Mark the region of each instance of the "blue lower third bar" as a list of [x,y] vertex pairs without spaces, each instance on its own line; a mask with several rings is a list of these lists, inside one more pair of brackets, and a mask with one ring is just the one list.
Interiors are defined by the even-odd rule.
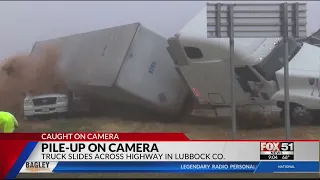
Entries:
[[319,173],[319,162],[283,161],[265,161],[263,162],[59,162],[53,171],[53,172],[57,173],[88,172],[105,172],[116,173],[120,172],[125,173],[125,172],[132,173],[143,173],[147,172],[152,173],[209,173],[279,173],[283,172],[300,173]]

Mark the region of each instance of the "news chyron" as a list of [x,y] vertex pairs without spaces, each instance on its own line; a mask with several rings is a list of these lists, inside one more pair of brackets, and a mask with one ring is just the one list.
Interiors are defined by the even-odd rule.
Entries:
[[294,142],[260,142],[260,160],[294,160]]

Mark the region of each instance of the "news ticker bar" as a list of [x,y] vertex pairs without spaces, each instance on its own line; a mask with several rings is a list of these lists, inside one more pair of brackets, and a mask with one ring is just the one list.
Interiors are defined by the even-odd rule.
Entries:
[[95,173],[99,172],[120,173],[146,173],[144,172],[153,173],[286,173],[319,173],[319,162],[315,161],[311,162],[283,161],[262,161],[260,162],[26,162],[19,172],[22,173],[72,173]]

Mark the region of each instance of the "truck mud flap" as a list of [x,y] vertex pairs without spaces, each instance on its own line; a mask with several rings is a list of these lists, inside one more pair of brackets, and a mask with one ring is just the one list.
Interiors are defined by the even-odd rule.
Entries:
[[188,83],[186,79],[181,71],[179,67],[175,67],[176,71],[182,80],[185,85],[189,90],[190,92],[191,90],[190,91],[191,88]]
[[186,79],[183,74],[179,68],[180,67],[175,67],[176,71],[182,80],[185,86],[187,87],[188,91],[187,96],[190,95],[192,96],[193,102],[194,103],[193,106],[195,106],[199,105],[198,99],[196,95],[195,96],[195,92],[191,90],[193,88],[191,87],[190,87]]
[[210,100],[213,105],[217,105],[226,104],[226,103],[223,97],[220,93],[208,93],[208,96]]

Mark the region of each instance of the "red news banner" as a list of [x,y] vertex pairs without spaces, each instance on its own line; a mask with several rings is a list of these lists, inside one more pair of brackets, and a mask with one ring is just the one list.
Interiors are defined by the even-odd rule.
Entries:
[[89,133],[83,132],[85,133],[14,133],[10,134],[4,133],[0,133],[0,162],[0,179],[4,179],[16,162],[28,143],[31,142],[36,142],[43,141],[47,142],[52,141],[115,141],[151,141],[156,142],[165,141],[169,142],[176,141],[188,141],[190,140],[185,134],[181,133]]

